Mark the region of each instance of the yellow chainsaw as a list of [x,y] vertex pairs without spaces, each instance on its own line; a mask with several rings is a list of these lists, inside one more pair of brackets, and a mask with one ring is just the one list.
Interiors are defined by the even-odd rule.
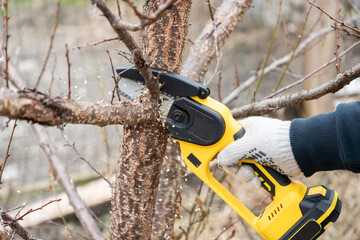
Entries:
[[[179,142],[182,156],[188,168],[195,174],[230,206],[254,229],[265,239],[270,240],[310,240],[318,238],[332,222],[336,222],[341,210],[341,202],[336,191],[322,186],[308,187],[299,181],[293,181],[269,167],[260,165],[251,159],[243,160],[238,165],[246,164],[251,166],[261,181],[262,187],[272,195],[272,201],[259,216],[256,216],[227,189],[213,177],[210,171],[209,164],[216,155],[229,144],[245,135],[246,131],[233,117],[229,109],[224,105],[209,96],[210,92],[208,88],[192,80],[178,74],[159,69],[152,69],[153,76],[158,76],[162,94],[166,100],[162,110],[166,112],[166,121],[172,138]],[[137,69],[124,66],[116,69],[120,77],[118,88],[121,93],[131,100],[141,94],[144,88],[145,81]]]

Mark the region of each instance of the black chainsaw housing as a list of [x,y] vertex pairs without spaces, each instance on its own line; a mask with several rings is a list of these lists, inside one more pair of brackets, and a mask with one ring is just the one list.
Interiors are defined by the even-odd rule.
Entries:
[[211,145],[219,141],[223,135],[225,130],[225,124],[223,119],[221,115],[215,111],[189,98],[182,97],[176,100],[173,104],[169,112],[166,120],[172,137],[176,139],[200,145],[206,146]]

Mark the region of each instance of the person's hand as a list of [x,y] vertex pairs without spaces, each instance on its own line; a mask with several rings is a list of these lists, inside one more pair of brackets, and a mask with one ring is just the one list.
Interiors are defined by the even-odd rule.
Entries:
[[241,138],[230,144],[217,155],[217,160],[220,167],[227,168],[234,172],[236,172],[240,179],[250,184],[250,188],[257,189],[261,187],[260,179],[255,174],[252,168],[248,165],[238,166],[239,161],[243,159],[252,159],[262,165],[271,167],[283,175],[292,176],[300,175],[301,171],[295,159],[291,148],[289,131],[291,122],[262,117],[250,117],[238,122],[245,128],[245,135]]

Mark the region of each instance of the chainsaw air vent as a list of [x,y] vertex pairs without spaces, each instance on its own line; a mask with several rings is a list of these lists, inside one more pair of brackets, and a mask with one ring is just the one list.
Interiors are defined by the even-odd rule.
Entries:
[[281,210],[282,208],[283,210],[283,205],[281,203],[268,215],[268,219],[271,221]]

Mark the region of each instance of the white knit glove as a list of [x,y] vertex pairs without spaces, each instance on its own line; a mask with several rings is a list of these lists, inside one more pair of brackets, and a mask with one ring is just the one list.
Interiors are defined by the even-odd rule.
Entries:
[[300,175],[301,171],[295,159],[291,148],[289,131],[291,122],[262,117],[249,117],[238,122],[245,128],[245,136],[230,144],[218,154],[217,160],[220,167],[224,167],[236,172],[240,179],[246,182],[249,182],[251,189],[257,189],[261,187],[260,179],[256,177],[254,171],[250,166],[246,165],[238,167],[238,162],[243,159],[252,159],[262,165],[271,167],[283,175],[292,176]]

